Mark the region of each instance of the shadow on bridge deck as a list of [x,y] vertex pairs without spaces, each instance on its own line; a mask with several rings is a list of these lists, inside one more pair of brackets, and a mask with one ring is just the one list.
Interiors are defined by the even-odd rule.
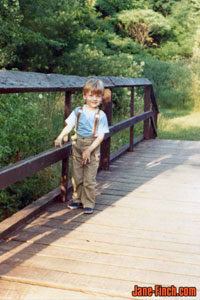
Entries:
[[[93,215],[84,215],[81,209],[71,211],[66,208],[66,204],[56,203],[13,233],[5,240],[0,242],[0,271],[1,281],[0,299],[4,300],[31,299],[115,299],[133,298],[131,293],[135,285],[153,287],[157,285],[183,287],[195,287],[200,291],[200,239],[199,235],[200,227],[200,190],[199,186],[200,164],[200,142],[157,140],[141,142],[135,149],[133,153],[128,152],[110,165],[110,171],[101,171],[98,175],[98,181],[95,211]],[[134,299],[150,299],[146,297],[137,297]],[[170,299],[179,299],[179,297],[170,297]]]

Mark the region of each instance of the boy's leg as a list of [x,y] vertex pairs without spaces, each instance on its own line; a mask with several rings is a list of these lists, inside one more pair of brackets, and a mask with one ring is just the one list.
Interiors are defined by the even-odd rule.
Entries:
[[78,145],[78,141],[74,141],[72,145],[72,178],[73,192],[72,199],[73,197],[73,202],[77,203],[81,203],[81,198],[83,182],[83,173],[82,156],[80,146]]
[[91,208],[93,209],[95,205],[95,196],[96,178],[97,170],[98,170],[100,151],[98,146],[98,148],[94,150],[94,151],[91,155],[90,159],[90,163],[87,163],[84,167],[83,184],[82,189],[82,193],[81,198],[84,209],[86,207]]

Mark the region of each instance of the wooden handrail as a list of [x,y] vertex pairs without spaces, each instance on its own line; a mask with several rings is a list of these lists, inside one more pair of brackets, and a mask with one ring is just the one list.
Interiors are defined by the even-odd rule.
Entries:
[[25,159],[6,167],[1,168],[0,171],[0,189],[2,189],[23,179],[34,174],[39,171],[50,166],[51,165],[58,162],[71,154],[71,143],[67,143],[61,148],[55,148],[55,147],[31,157]]
[[[32,157],[27,158],[11,165],[12,166],[5,167],[0,169],[0,190],[8,186],[26,178],[26,177],[30,176],[43,169],[48,167],[53,164],[58,162],[69,156],[71,153],[71,149],[72,145],[70,141],[62,146],[62,148],[52,148],[39,154]],[[153,116],[152,111],[147,112],[128,119],[109,127],[110,132],[105,135],[105,141],[109,137],[144,120],[146,120]]]
[[[128,150],[133,151],[134,139],[133,133],[134,125],[140,122],[144,121],[144,135],[138,139],[138,142],[145,138],[154,138],[158,135],[156,130],[158,109],[151,82],[147,79],[143,78],[125,78],[108,76],[106,77],[94,77],[100,79],[104,82],[105,90],[104,100],[102,109],[104,110],[108,118],[110,131],[105,137],[101,147],[102,160],[100,167],[105,170],[109,169],[110,153],[110,147],[111,137],[115,134],[127,128],[130,128],[130,140],[129,147],[126,145],[117,151],[111,156],[115,158]],[[65,96],[64,119],[69,115],[71,108],[71,93],[77,90],[81,90],[88,79],[87,77],[71,76],[56,74],[45,74],[28,72],[10,71],[0,71],[0,93],[12,93],[35,92],[65,91]],[[62,201],[66,200],[68,180],[68,158],[71,153],[71,143],[69,142],[61,148],[53,148],[32,157],[30,157],[12,165],[0,169],[0,190],[35,173],[61,160],[62,160],[61,195]],[[130,118],[122,121],[116,124],[112,125],[112,89],[119,87],[131,87],[131,95]],[[144,113],[134,116],[134,87],[143,86],[145,90],[144,103]]]
[[[56,74],[46,74],[29,72],[11,71],[0,71],[0,93],[12,93],[33,92],[68,91],[68,90],[72,91],[81,90],[88,79],[88,77],[72,76]],[[102,80],[104,84],[105,88],[123,87],[140,86],[151,86],[152,84],[148,79],[144,78],[128,78],[114,77],[110,76],[104,77],[101,76],[97,77],[93,76]]]
[[152,111],[147,111],[147,112],[137,115],[126,120],[124,120],[116,124],[109,127],[110,131],[110,132],[105,135],[105,139],[112,136],[117,133],[125,129],[137,124],[138,123],[142,121],[148,120],[149,118],[153,117],[153,115]]

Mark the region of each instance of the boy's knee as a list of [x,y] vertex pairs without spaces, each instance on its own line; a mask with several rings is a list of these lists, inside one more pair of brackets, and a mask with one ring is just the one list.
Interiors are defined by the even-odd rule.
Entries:
[[95,189],[96,183],[96,179],[94,178],[84,178],[83,182],[83,186],[87,188]]

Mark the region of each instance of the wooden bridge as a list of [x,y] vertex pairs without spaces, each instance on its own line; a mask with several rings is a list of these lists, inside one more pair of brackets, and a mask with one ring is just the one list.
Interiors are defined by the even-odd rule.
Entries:
[[[160,299],[168,293],[169,299],[199,299],[200,287],[200,190],[199,185],[200,167],[200,142],[157,140],[153,139],[156,135],[157,107],[151,84],[148,80],[138,79],[103,78],[107,89],[103,107],[108,117],[110,125],[110,134],[106,136],[102,149],[101,169],[98,175],[98,181],[95,211],[93,215],[84,215],[81,209],[70,211],[66,206],[68,158],[72,144],[67,144],[61,149],[52,149],[0,170],[0,187],[3,188],[34,173],[43,168],[62,159],[63,163],[61,187],[50,193],[11,217],[0,223],[0,300],[41,300],[86,299]],[[19,92],[44,90],[45,75],[40,75],[40,87],[36,83],[37,74],[8,72],[0,76],[0,92]],[[131,87],[131,102],[130,119],[111,126],[112,89],[118,86]],[[69,103],[72,90],[83,86],[85,78],[74,78],[74,83],[66,76],[57,77],[56,86],[51,82],[51,89],[56,90],[61,87],[58,79],[64,81],[63,88],[66,92],[65,113],[69,114]],[[130,143],[115,153],[110,155],[110,137],[115,133],[130,126]],[[134,89],[137,85],[145,87],[144,100],[144,113],[134,117]],[[133,125],[140,121],[144,121],[144,132],[142,137],[133,138]],[[28,76],[33,76],[35,87],[26,86]],[[136,286],[140,287],[138,296],[131,295]],[[144,296],[147,292],[151,293],[155,287],[155,293],[150,297]],[[13,86],[6,85],[11,77],[14,82]],[[185,297],[177,297],[173,294],[175,290]]]

